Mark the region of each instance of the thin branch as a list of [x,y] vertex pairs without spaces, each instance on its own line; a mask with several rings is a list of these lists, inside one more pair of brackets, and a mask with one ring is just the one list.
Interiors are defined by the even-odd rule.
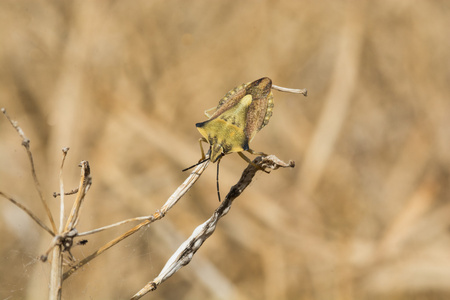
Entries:
[[[78,187],[68,192],[65,192],[64,195],[72,195],[77,193],[78,191]],[[60,193],[56,192],[54,192],[53,195],[54,199],[55,198],[61,195]]]
[[[64,230],[65,232],[70,231],[75,228],[78,222],[79,218],[79,214],[82,204],[87,192],[92,184],[92,178],[90,175],[90,169],[88,161],[80,162],[81,171],[81,175],[80,184],[78,190],[77,196],[72,208],[71,212],[67,220],[66,225]],[[61,195],[63,192],[61,190]]]
[[120,226],[125,224],[128,223],[136,221],[143,221],[150,220],[155,218],[154,215],[150,215],[152,216],[147,216],[137,217],[125,220],[109,225],[95,229],[88,231],[80,233],[77,235],[78,237],[83,236],[85,236],[93,234],[98,233],[105,230]]
[[[152,215],[146,217],[145,221],[137,225],[120,236],[110,241],[88,256],[74,265],[68,270],[63,274],[63,280],[67,279],[71,275],[77,270],[82,267],[96,257],[110,248],[138,231],[142,228],[158,220],[163,218],[165,215],[178,201],[193,185],[197,181],[209,164],[209,160],[202,163],[195,168],[190,175],[177,189],[169,198],[163,206]],[[120,222],[106,227],[111,228],[115,226],[121,225]]]
[[22,139],[22,144],[26,149],[29,159],[31,167],[32,174],[34,181],[36,189],[38,192],[41,201],[44,207],[48,217],[52,226],[53,232],[55,233],[57,232],[57,228],[52,216],[51,212],[43,195],[36,173],[32,154],[30,150],[30,141],[25,135],[25,134],[16,121],[12,120],[6,112],[6,109],[2,108],[1,110],[2,112],[17,132]]
[[63,280],[65,280],[70,276],[76,271],[107,250],[121,241],[130,236],[142,228],[151,223],[152,223],[153,220],[147,220],[143,222],[134,227],[122,235],[114,239],[107,243],[91,254],[76,264],[70,267],[70,269],[66,271],[63,275]]
[[[63,169],[65,160],[69,148],[62,148],[63,156],[60,169],[59,177],[60,189],[61,198],[60,196],[60,218],[58,234],[54,239],[55,243],[50,249],[52,249],[52,255],[50,275],[49,290],[49,299],[53,300],[57,300],[61,299],[62,287],[62,263],[63,259],[62,252],[63,248],[61,244],[61,238],[59,238],[63,231],[64,225],[64,213],[65,209],[64,196]],[[48,253],[46,253],[45,256],[41,256],[41,259],[47,258]]]
[[295,165],[293,161],[286,163],[280,160],[273,155],[263,157],[259,156],[244,170],[237,184],[232,187],[224,200],[209,219],[194,230],[192,234],[178,249],[170,258],[158,276],[152,281],[148,283],[137,293],[130,299],[134,300],[139,299],[149,292],[155,290],[158,286],[191,261],[195,253],[202,245],[214,232],[219,220],[230,211],[232,202],[248,187],[257,171],[268,169],[274,170],[279,168],[294,167]]
[[51,264],[51,269],[49,287],[49,300],[61,300],[62,288],[62,253],[61,245],[57,245],[53,248]]
[[307,94],[307,90],[305,89],[296,89],[288,88],[277,86],[272,84],[272,89],[284,92],[294,93],[299,94],[303,94],[306,98]]
[[0,191],[0,195],[7,199],[15,205],[21,209],[26,213],[41,227],[50,234],[50,235],[55,236],[55,233],[42,222],[38,217],[33,214],[31,210],[30,210],[26,207],[11,197]]
[[63,230],[64,214],[65,209],[64,208],[64,198],[65,192],[64,194],[63,174],[63,170],[65,159],[67,155],[69,148],[63,148],[62,151],[63,152],[63,156],[61,164],[59,177],[60,187],[60,196],[61,194],[60,201],[60,218],[59,229],[58,233],[61,234]]

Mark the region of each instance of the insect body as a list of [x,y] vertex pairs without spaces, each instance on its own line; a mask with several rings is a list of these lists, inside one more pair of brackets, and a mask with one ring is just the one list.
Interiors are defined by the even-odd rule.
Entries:
[[215,112],[211,115],[207,121],[195,125],[205,140],[210,144],[211,148],[210,161],[215,162],[226,154],[234,152],[250,151],[249,144],[259,130],[263,128],[268,122],[272,114],[273,102],[273,96],[271,91],[272,83],[270,79],[266,77],[249,83],[242,85],[230,91],[219,103]]
[[[273,98],[272,89],[294,93],[300,93],[306,96],[307,90],[289,89],[272,85],[271,79],[264,77],[255,81],[241,85],[230,91],[220,100],[215,112],[211,115],[206,112],[205,113],[209,120],[195,124],[203,138],[199,141],[207,142],[210,146],[210,154],[208,159],[212,162],[218,162],[217,173],[218,178],[219,169],[219,161],[225,155],[231,153],[236,152],[245,160],[252,165],[254,163],[241,152],[247,151],[253,154],[263,154],[265,153],[255,152],[249,148],[249,144],[260,130],[267,125],[272,115],[272,110],[274,105]],[[202,156],[200,163],[204,161],[205,155],[201,146]],[[217,179],[217,188],[220,202],[220,197],[218,183]],[[190,169],[191,167],[184,170],[183,171]]]

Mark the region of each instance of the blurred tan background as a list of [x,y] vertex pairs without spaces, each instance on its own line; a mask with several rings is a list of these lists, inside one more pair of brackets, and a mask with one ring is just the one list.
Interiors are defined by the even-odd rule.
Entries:
[[[206,120],[203,111],[217,105],[220,98],[233,87],[268,75],[279,86],[308,89],[309,98],[275,91],[274,116],[252,143],[253,149],[296,161],[296,168],[275,171],[268,175],[260,172],[187,267],[162,284],[150,297],[160,299],[450,299],[450,233],[449,173],[450,157],[450,105],[448,87],[450,80],[450,3],[446,1],[58,1],[0,1],[0,103],[29,136],[42,189],[56,214],[58,201],[50,196],[57,189],[62,147],[71,147],[63,174],[67,191],[78,185],[80,160],[89,160],[94,180],[77,230],[84,231],[132,217],[154,213],[188,175],[180,171],[200,159],[195,123]],[[63,299],[127,299],[157,275],[173,250],[218,207],[215,183],[215,165],[211,166],[188,194],[163,219],[111,249],[64,282]],[[0,299],[46,299],[49,267],[37,259],[49,246],[50,236],[4,198],[0,202]],[[2,115],[0,119],[0,190],[11,195],[45,218],[34,187],[26,154],[15,131]],[[236,181],[246,165],[236,154],[222,159],[220,178],[222,197]],[[88,237],[88,245],[72,249],[75,257],[81,259],[130,227],[125,227]],[[74,197],[66,197],[69,208]]]

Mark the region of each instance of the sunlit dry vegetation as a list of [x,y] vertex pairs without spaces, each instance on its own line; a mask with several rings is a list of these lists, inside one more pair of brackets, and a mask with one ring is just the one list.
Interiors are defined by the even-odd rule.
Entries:
[[[450,146],[450,1],[439,1],[21,1],[0,1],[0,107],[4,107],[29,136],[43,193],[56,213],[58,201],[50,195],[59,189],[58,178],[62,147],[70,147],[63,174],[67,191],[79,185],[79,161],[89,160],[94,181],[82,211],[79,232],[136,216],[149,215],[159,208],[188,174],[180,172],[200,159],[199,134],[193,124],[206,120],[203,111],[214,106],[227,91],[240,84],[268,75],[279,86],[308,89],[308,98],[274,91],[275,107],[271,122],[256,136],[251,148],[296,161],[295,169],[283,169],[270,174],[259,173],[190,264],[159,287],[152,296],[161,299],[450,299],[450,192],[449,188]],[[215,165],[211,165],[192,189],[166,217],[101,255],[64,282],[63,299],[127,299],[157,275],[170,255],[197,225],[205,221],[218,205],[215,182]],[[46,299],[49,265],[36,259],[48,249],[50,236],[10,202],[0,199],[0,299]],[[45,219],[20,139],[4,117],[0,116],[0,190],[13,196]],[[222,193],[226,193],[247,164],[235,154],[222,158],[220,179]],[[88,245],[73,248],[74,259],[81,259],[123,231],[119,228],[88,238]],[[73,199],[67,195],[68,207]]]

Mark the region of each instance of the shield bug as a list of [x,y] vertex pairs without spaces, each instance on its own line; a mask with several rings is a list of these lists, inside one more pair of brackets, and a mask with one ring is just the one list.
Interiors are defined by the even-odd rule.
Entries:
[[[229,91],[220,101],[212,115],[205,111],[208,120],[195,124],[202,137],[199,144],[203,141],[210,145],[209,158],[212,163],[217,162],[217,188],[220,202],[218,181],[219,165],[220,159],[225,155],[231,153],[236,152],[245,160],[249,163],[253,163],[242,152],[247,151],[253,154],[260,154],[264,155],[264,153],[256,152],[249,148],[249,144],[260,130],[268,124],[274,107],[272,89],[286,92],[297,93],[307,95],[306,89],[291,89],[280,87],[273,85],[271,79],[264,77],[255,81],[241,85]],[[200,144],[202,155],[200,163],[206,160],[203,149]],[[191,167],[184,170],[183,171],[190,169]]]

